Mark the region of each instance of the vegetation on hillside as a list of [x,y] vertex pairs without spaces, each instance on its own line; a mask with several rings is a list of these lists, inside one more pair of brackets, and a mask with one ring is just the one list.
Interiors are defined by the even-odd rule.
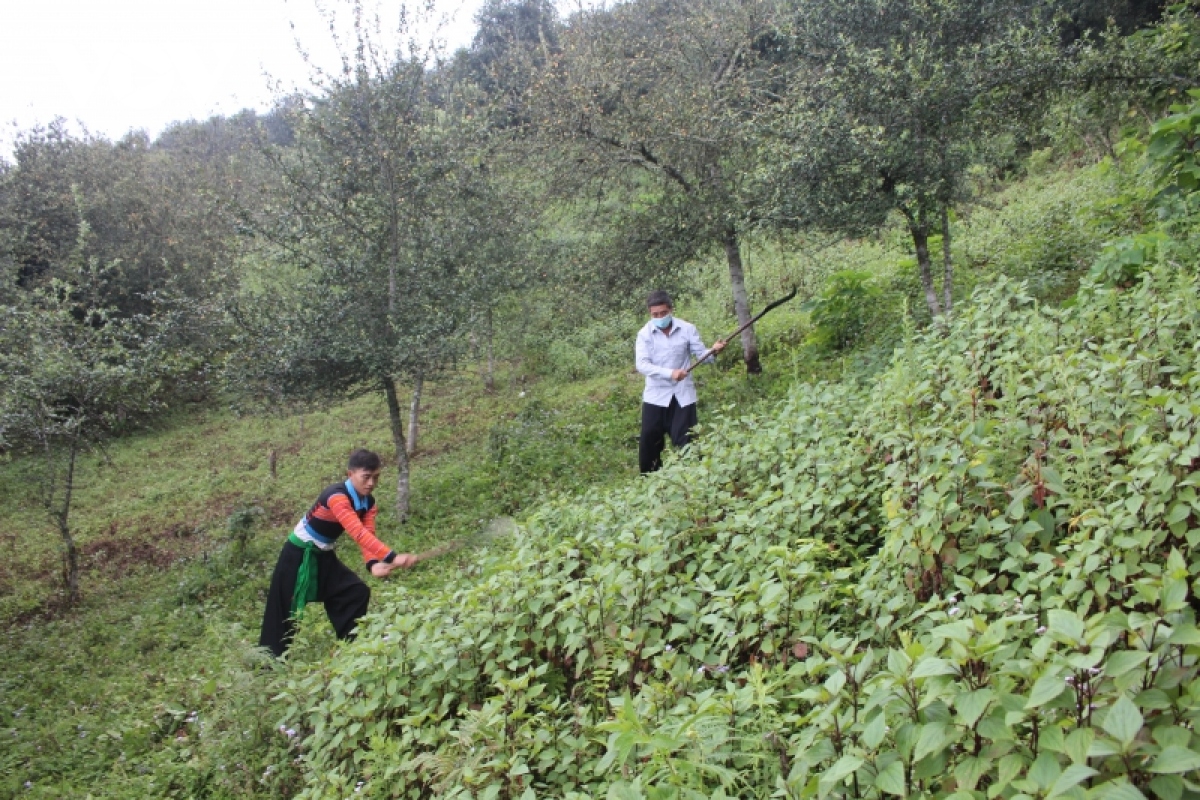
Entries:
[[[59,124],[19,136],[13,163],[0,162],[0,488],[15,501],[0,543],[0,795],[38,797],[711,797],[1180,798],[1200,796],[1197,436],[1200,219],[1200,30],[1195,3],[940,0],[884,4],[632,0],[562,16],[546,0],[488,0],[475,43],[449,58],[408,38],[393,52],[354,2],[352,49],[312,96],[282,98],[275,111],[178,125],[160,137],[74,138]],[[517,515],[517,533],[381,584],[356,641],[342,646],[309,614],[287,661],[271,662],[253,647],[267,577],[283,531],[360,444],[395,458],[397,484],[380,489],[384,541],[414,552]],[[743,339],[741,364],[701,370],[702,437],[653,477],[633,476],[639,381],[628,365],[643,290],[666,285],[710,340],[794,286],[804,295]]]
[[850,383],[799,386],[771,412],[722,421],[685,457],[646,481],[546,505],[524,523],[515,546],[482,563],[480,579],[418,597],[400,594],[373,616],[364,638],[335,661],[297,674],[288,684],[289,720],[304,733],[305,797],[336,796],[361,784],[366,796],[596,796],[846,796],[1086,796],[1131,796],[1132,789],[1181,796],[1200,759],[1191,724],[1198,710],[1193,547],[1200,507],[1195,487],[1200,460],[1195,353],[1200,315],[1195,277],[1158,268],[1131,292],[1089,286],[1069,310],[1046,308],[1006,281],[979,293],[945,335],[913,336],[871,388]]

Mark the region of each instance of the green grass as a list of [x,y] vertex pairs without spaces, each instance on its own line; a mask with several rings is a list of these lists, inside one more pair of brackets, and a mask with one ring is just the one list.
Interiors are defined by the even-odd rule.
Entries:
[[[278,770],[261,779],[266,765],[278,765],[290,741],[277,731],[270,701],[287,675],[264,662],[254,647],[270,571],[286,533],[322,487],[341,476],[347,452],[357,445],[392,452],[382,399],[371,396],[305,414],[241,416],[218,410],[181,411],[154,429],[112,443],[104,453],[89,455],[81,465],[73,524],[84,558],[81,605],[61,609],[57,533],[40,510],[25,504],[2,544],[0,618],[5,625],[0,678],[0,796],[244,796],[248,793],[287,794],[288,775]],[[473,371],[427,388],[418,452],[413,460],[412,514],[400,525],[394,513],[394,470],[387,471],[379,491],[381,539],[400,550],[413,552],[476,531],[496,516],[518,514],[543,500],[636,475],[641,376],[627,369],[577,381],[512,379],[502,371],[496,392],[487,393]],[[370,581],[379,607],[393,591],[420,592],[461,578],[474,556],[468,551],[425,563],[389,582]],[[299,663],[320,663],[338,647],[322,614],[309,614],[289,658]],[[749,400],[736,366],[704,371],[700,378],[708,410]],[[20,497],[28,466],[17,462],[0,468],[0,491]],[[235,513],[251,521],[244,550],[237,549],[228,522]],[[342,560],[362,570],[356,549],[346,545]],[[270,476],[268,456],[277,451],[276,478]]]
[[[282,713],[273,700],[293,674],[263,661],[253,648],[271,566],[286,532],[323,486],[340,477],[348,450],[363,445],[388,456],[392,448],[382,398],[369,396],[319,411],[246,415],[211,409],[179,409],[156,428],[114,443],[81,463],[73,523],[84,556],[83,603],[70,611],[58,607],[60,545],[49,519],[29,502],[11,501],[10,526],[0,533],[0,742],[0,796],[44,797],[287,796],[297,790],[299,745],[276,728]],[[401,550],[415,551],[477,530],[494,516],[522,514],[552,497],[568,501],[590,487],[626,482],[636,475],[641,377],[632,371],[632,335],[642,316],[633,312],[580,325],[551,349],[507,362],[490,394],[474,366],[427,389],[418,451],[413,462],[412,515],[402,526],[394,516],[394,471],[387,471],[379,491],[381,539]],[[903,232],[893,226],[862,242],[754,241],[746,248],[752,303],[757,308],[794,284],[819,292],[826,276],[843,269],[867,269],[884,290],[874,325],[849,353],[830,353],[806,343],[810,327],[797,302],[780,309],[757,326],[767,374],[747,377],[733,355],[698,371],[701,429],[753,415],[798,382],[871,376],[897,339],[913,287]],[[1131,180],[1118,171],[1090,168],[1046,175],[1003,190],[961,222],[959,286],[966,290],[1000,270],[1043,276],[1050,265],[1071,282],[1109,235],[1137,226],[1136,215],[1106,199]],[[733,327],[722,261],[715,256],[696,266],[693,282],[704,290],[679,302],[679,315],[698,324],[707,341]],[[471,581],[472,553],[431,561],[389,583],[372,582],[378,609],[393,595],[416,599],[452,581]],[[318,671],[338,649],[321,614],[307,616],[290,658]],[[20,462],[0,466],[0,489],[10,498],[30,498],[29,477]],[[228,521],[235,515],[252,521],[244,550],[234,547]],[[358,553],[351,545],[342,560],[357,565]],[[267,459],[277,452],[277,474],[271,478]],[[1059,243],[1040,245],[1050,231]]]

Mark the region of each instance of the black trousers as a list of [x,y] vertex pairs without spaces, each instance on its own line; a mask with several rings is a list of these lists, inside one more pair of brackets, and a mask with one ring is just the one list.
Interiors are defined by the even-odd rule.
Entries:
[[661,457],[665,444],[665,436],[669,435],[674,446],[680,448],[686,446],[690,440],[690,430],[697,422],[697,414],[696,403],[682,408],[673,397],[670,404],[667,408],[643,402],[642,411],[642,424],[639,445],[639,462],[640,470],[643,474],[655,471],[661,467]]
[[[371,590],[355,573],[339,561],[333,551],[314,551],[317,562],[317,601],[322,603],[339,640],[353,637],[357,622],[367,611]],[[291,643],[297,624],[290,616],[297,575],[304,553],[304,549],[286,541],[273,572],[264,613],[259,645],[270,649],[276,657],[282,656]]]

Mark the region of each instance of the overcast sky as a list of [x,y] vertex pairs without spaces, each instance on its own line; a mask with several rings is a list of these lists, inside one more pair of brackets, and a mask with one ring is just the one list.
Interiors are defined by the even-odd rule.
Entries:
[[[8,155],[14,133],[63,116],[79,134],[81,124],[93,133],[117,139],[131,130],[144,129],[154,137],[171,121],[206,118],[214,114],[231,114],[243,108],[267,109],[276,93],[269,80],[281,81],[284,88],[306,85],[309,72],[294,46],[297,37],[321,64],[332,67],[338,63],[331,38],[313,0],[0,0],[0,156]],[[438,14],[449,19],[441,34],[451,48],[468,45],[474,32],[473,16],[483,0],[437,0]],[[349,5],[345,0],[324,0],[324,5],[346,20]],[[392,1],[383,12],[395,19],[400,3]]]

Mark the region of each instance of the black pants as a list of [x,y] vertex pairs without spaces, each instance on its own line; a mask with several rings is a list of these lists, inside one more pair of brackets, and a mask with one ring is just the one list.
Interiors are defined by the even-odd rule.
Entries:
[[[339,640],[353,636],[357,622],[367,611],[371,591],[356,574],[339,561],[333,551],[314,551],[317,562],[317,601],[322,603]],[[289,646],[295,633],[296,623],[290,616],[297,575],[305,550],[287,541],[284,545],[273,573],[264,614],[259,645],[270,649],[276,657],[281,656]]]
[[697,421],[696,403],[682,408],[673,397],[670,404],[667,408],[643,402],[642,411],[642,423],[639,447],[639,465],[642,473],[652,472],[660,468],[662,451],[665,445],[665,436],[669,435],[674,446],[680,448],[686,446],[690,440],[690,431]]

